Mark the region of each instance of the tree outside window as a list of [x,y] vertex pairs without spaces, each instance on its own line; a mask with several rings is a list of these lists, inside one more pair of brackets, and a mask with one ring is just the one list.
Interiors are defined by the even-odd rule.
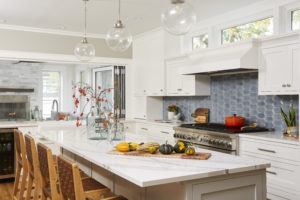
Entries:
[[208,46],[208,34],[203,34],[195,37],[193,37],[192,42],[193,50],[201,49],[203,48],[207,48]]
[[226,44],[235,42],[243,40],[247,40],[253,38],[259,38],[264,36],[268,36],[273,34],[273,18],[271,17],[272,18],[268,18],[245,24],[237,26],[222,30],[222,44]]
[[300,9],[298,10],[292,11],[292,30],[299,30],[300,28]]

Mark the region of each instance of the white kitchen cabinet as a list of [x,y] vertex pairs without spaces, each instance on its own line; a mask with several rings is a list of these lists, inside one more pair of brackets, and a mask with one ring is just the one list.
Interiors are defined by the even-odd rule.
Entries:
[[157,124],[150,123],[144,122],[136,122],[136,133],[139,134],[143,134],[148,136],[149,141],[158,142],[163,142],[168,141],[168,143],[174,145],[175,143],[174,137],[174,133],[175,133],[172,126],[169,126],[157,123]]
[[300,159],[299,155],[300,151],[299,145],[287,144],[278,142],[262,140],[262,139],[257,137],[257,139],[253,137],[251,139],[249,138],[240,137],[240,145],[239,155],[245,157],[249,159],[260,159],[271,163],[271,168],[267,169],[267,183],[268,199],[273,200],[280,200],[282,199],[295,200],[299,198],[300,192],[299,186],[300,182],[299,178],[300,172]]
[[179,54],[181,41],[179,37],[172,36],[161,29],[158,29],[141,35],[136,37],[133,43],[133,57],[134,79],[134,84],[133,88],[135,96],[162,96],[166,95],[165,59],[167,57],[172,55],[173,56]]
[[201,75],[184,75],[180,74],[180,68],[184,67],[187,65],[186,58],[184,57],[178,57],[180,58],[175,58],[171,59],[166,62],[167,86],[167,96],[209,96],[210,94],[210,78],[209,76]]
[[133,104],[132,104],[134,109],[133,110],[133,118],[136,119],[146,119],[148,120],[161,119],[163,114],[163,110],[162,97],[150,97],[140,96],[136,96],[132,98]]
[[300,48],[299,41],[300,35],[295,33],[279,37],[275,37],[270,39],[263,40],[262,45],[260,58],[259,79],[259,94],[264,95],[276,95],[297,94],[299,93],[300,63]]

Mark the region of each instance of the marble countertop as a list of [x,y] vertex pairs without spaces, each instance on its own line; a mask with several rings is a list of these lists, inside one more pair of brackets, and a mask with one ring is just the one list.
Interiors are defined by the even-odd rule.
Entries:
[[[208,152],[212,153],[212,157],[207,160],[181,160],[169,158],[137,157],[132,156],[110,155],[106,153],[113,149],[118,142],[109,143],[108,141],[98,141],[88,140],[85,133],[86,127],[78,128],[62,128],[46,127],[39,131],[38,136],[40,139],[52,141],[61,147],[76,154],[101,167],[141,187],[145,187],[181,181],[185,181],[235,173],[267,168],[271,165],[264,161],[260,161],[252,159],[248,159],[203,149],[196,149],[197,152]],[[130,133],[126,133],[126,141],[135,142],[148,142],[149,138],[146,135]],[[157,141],[156,142],[162,143],[165,141]]]
[[282,134],[284,133],[271,131],[269,132],[259,132],[255,133],[239,134],[239,137],[244,138],[257,139],[261,140],[277,142],[289,144],[295,145],[299,145],[300,144],[298,139],[289,137],[286,137]]
[[[75,126],[76,122],[76,121],[71,120],[69,121],[0,121],[0,128],[10,128],[27,127],[36,127],[43,126],[41,127],[48,126]],[[83,124],[85,124],[85,120],[83,120]]]

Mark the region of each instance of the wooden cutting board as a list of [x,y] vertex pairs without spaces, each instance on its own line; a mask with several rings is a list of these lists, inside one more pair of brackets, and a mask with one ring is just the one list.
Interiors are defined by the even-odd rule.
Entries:
[[197,108],[193,114],[192,113],[192,117],[193,117],[195,122],[198,123],[208,123],[209,119],[209,114],[210,110],[207,108]]
[[151,154],[147,152],[137,151],[124,152],[120,152],[116,150],[112,150],[112,151],[107,152],[107,154],[116,155],[136,156],[149,157],[154,157],[167,158],[184,159],[189,159],[202,160],[206,160],[210,158],[212,154],[208,153],[203,153],[197,152],[193,155],[189,155],[183,154],[173,153],[169,155],[161,154],[161,153],[157,151],[155,154]]

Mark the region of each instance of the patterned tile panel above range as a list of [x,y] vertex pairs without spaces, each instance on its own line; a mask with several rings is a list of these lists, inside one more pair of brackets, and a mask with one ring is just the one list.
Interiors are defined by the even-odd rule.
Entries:
[[[180,107],[180,111],[184,119],[191,121],[193,120],[191,116],[195,109],[201,107],[210,109],[210,122],[224,123],[224,117],[235,114],[246,117],[246,123],[249,124],[256,122],[261,126],[274,129],[278,131],[285,131],[285,124],[280,114],[280,106],[287,112],[288,112],[291,102],[294,106],[296,113],[298,113],[299,107],[298,105],[299,99],[298,95],[280,96],[273,95],[267,96],[258,96],[258,73],[248,73],[246,74],[240,74],[217,76],[212,77],[211,82],[211,97],[164,97],[164,118],[167,118],[167,105],[174,104]],[[299,121],[299,117],[297,114],[297,122]]]

